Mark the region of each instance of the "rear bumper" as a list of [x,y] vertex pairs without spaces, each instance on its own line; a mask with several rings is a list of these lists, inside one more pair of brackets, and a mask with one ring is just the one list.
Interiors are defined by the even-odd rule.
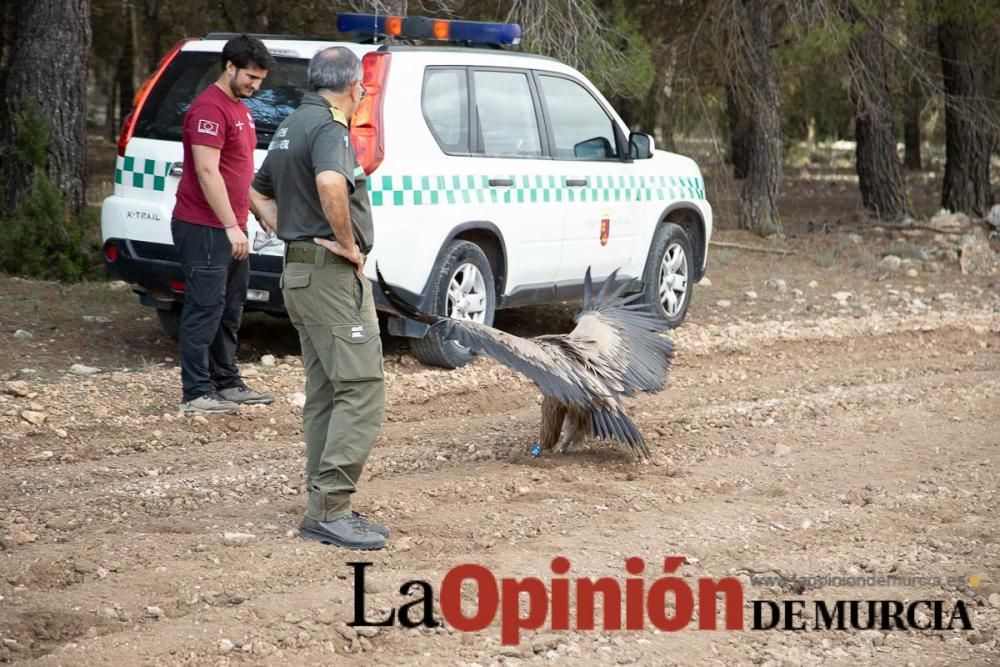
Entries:
[[[105,267],[111,276],[134,285],[142,304],[161,309],[169,309],[184,301],[184,290],[176,288],[183,284],[183,274],[173,246],[118,238],[106,239],[105,247],[112,243],[118,252],[114,262],[109,261],[107,251],[104,256]],[[283,269],[281,257],[251,254],[249,290],[267,291],[267,300],[247,299],[245,311],[263,311],[278,315],[286,315],[280,284],[280,277]],[[389,334],[411,337],[422,337],[428,328],[425,324],[396,317],[389,317]],[[391,315],[395,313],[373,280],[373,295],[377,309]],[[404,299],[424,310],[428,308],[422,295],[414,294],[405,289],[394,288]]]
[[[143,304],[159,308],[169,309],[176,303],[182,303],[184,298],[183,283],[183,274],[172,245],[143,242],[134,242],[127,239],[113,238],[105,241],[105,248],[112,243],[118,251],[114,262],[110,262],[106,251],[103,262],[109,274],[133,285]],[[267,293],[266,299],[248,299],[244,309],[284,314],[285,310],[279,283],[281,268],[281,257],[250,255],[249,289]]]

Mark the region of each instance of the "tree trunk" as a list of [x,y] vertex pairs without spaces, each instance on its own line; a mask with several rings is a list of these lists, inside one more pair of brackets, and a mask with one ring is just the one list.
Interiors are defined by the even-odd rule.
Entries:
[[662,149],[673,152],[677,152],[676,140],[675,137],[676,95],[673,86],[673,81],[677,79],[674,75],[669,86],[669,91],[664,97],[659,127],[662,147]]
[[[677,51],[676,42],[658,48],[655,57],[655,74],[648,93],[644,98],[640,112],[639,121],[641,131],[655,135],[659,132],[660,137],[656,139],[656,148],[675,152],[673,108],[674,94],[674,83],[676,76],[676,59]],[[618,108],[628,109],[630,105],[626,103]]]
[[753,127],[749,117],[744,110],[746,102],[740,99],[739,94],[732,85],[726,85],[726,109],[729,133],[729,150],[728,159],[733,169],[734,177],[741,180],[746,178],[749,170],[750,148]]
[[916,77],[911,77],[907,87],[903,113],[904,143],[904,167],[909,170],[918,171],[922,170],[920,112],[923,105],[923,98],[922,91]]
[[877,219],[891,221],[905,217],[908,212],[905,189],[900,161],[896,150],[895,117],[892,97],[889,87],[884,44],[881,36],[865,24],[849,0],[845,0],[845,14],[853,30],[848,49],[851,94],[855,116],[856,164],[863,205]]
[[741,63],[743,75],[731,81],[738,102],[743,102],[742,109],[749,128],[746,178],[741,194],[740,228],[753,230],[762,236],[781,231],[777,205],[782,163],[782,149],[779,104],[779,88],[778,73],[769,47],[772,41],[771,8],[770,0],[741,0],[736,4],[742,14],[738,19],[745,26],[745,41],[741,46],[743,59]]
[[[14,49],[16,25],[19,11],[19,6],[15,4],[10,11],[4,11],[0,17],[0,100],[6,99],[7,80]],[[0,102],[0,137],[9,137],[8,124],[9,120],[6,115],[7,111],[6,105]],[[4,154],[10,148],[0,150],[0,157],[6,161]],[[0,207],[4,203],[0,201]]]
[[134,27],[135,15],[132,0],[123,0],[122,7],[122,13],[124,32],[121,51],[116,68],[116,82],[118,94],[118,110],[117,127],[121,126],[125,118],[131,111],[135,94],[135,31]]
[[105,67],[101,67],[100,70],[106,73],[100,78],[104,79],[106,99],[105,100],[105,121],[104,126],[105,134],[109,140],[113,141],[116,137],[117,123],[116,111],[117,105],[116,105],[118,89],[116,77],[116,68]]
[[[48,173],[65,197],[69,209],[74,215],[82,212],[85,206],[86,162],[86,86],[88,57],[91,41],[90,16],[90,0],[21,0],[17,25],[18,45],[12,57],[5,100],[8,118],[12,120],[25,113],[30,105],[48,125],[49,139],[47,150]],[[14,156],[5,164],[4,212],[12,216],[17,206],[30,192],[34,166]],[[12,123],[5,138],[7,146],[14,145]]]
[[941,207],[977,216],[985,216],[993,202],[990,186],[990,160],[993,141],[986,105],[985,68],[977,59],[977,50],[981,49],[983,42],[975,37],[975,27],[954,21],[946,21],[938,25],[938,45],[941,62],[945,95],[946,158]]
[[[148,49],[147,53],[148,60],[145,64],[145,74],[153,73],[152,72],[163,55],[163,49],[161,41],[161,33],[159,15],[159,0],[145,0],[144,17],[146,35],[145,36],[148,41]],[[131,107],[131,99],[129,105]]]
[[257,0],[244,0],[244,30],[249,33],[256,33],[258,30],[257,7]]

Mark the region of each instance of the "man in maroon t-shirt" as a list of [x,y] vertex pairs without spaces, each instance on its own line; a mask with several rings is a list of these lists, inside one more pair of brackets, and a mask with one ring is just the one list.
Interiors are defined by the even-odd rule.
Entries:
[[182,263],[186,289],[180,329],[180,350],[183,395],[181,409],[186,412],[228,413],[237,411],[240,404],[270,404],[274,396],[247,389],[235,363],[239,328],[249,280],[248,242],[246,230],[249,206],[248,193],[254,174],[253,154],[257,142],[254,121],[242,99],[251,98],[276,62],[260,40],[243,34],[226,42],[222,52],[222,71],[218,79],[195,98],[184,119],[182,138],[184,152],[182,177],[178,188],[171,226],[174,243]]

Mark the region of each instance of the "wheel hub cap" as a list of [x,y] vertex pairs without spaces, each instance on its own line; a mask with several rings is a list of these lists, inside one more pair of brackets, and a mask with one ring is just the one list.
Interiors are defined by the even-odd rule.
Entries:
[[662,257],[660,272],[659,287],[659,299],[668,317],[676,316],[680,311],[684,303],[688,286],[688,269],[685,250],[678,243],[671,243]]
[[465,263],[458,267],[449,282],[447,301],[447,312],[451,318],[475,321],[481,323],[485,323],[487,299],[486,287],[483,275],[476,266],[470,263]]

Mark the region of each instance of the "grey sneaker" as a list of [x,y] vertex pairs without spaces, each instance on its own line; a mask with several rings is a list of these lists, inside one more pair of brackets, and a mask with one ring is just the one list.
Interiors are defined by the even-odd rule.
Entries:
[[199,397],[189,401],[182,402],[180,408],[185,413],[231,414],[239,411],[240,407],[237,403],[232,402],[223,398],[217,393],[211,393]]
[[226,400],[235,403],[257,405],[255,404],[270,405],[274,400],[274,394],[258,392],[245,387],[233,387],[231,388],[223,389],[218,392],[221,397]]
[[352,515],[362,522],[368,529],[381,535],[385,538],[390,537],[391,530],[388,525],[380,522],[374,521],[355,511],[352,511]]
[[351,514],[330,522],[321,522],[307,517],[303,518],[299,528],[299,534],[301,538],[315,540],[325,544],[351,549],[364,550],[372,550],[381,549],[385,544],[385,537],[370,529],[366,523],[355,515]]

